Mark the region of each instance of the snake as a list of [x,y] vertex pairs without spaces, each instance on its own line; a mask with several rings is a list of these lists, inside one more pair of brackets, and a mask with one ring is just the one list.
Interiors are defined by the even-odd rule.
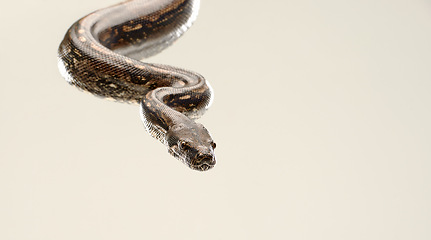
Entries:
[[200,0],[130,0],[97,10],[85,16],[73,23],[66,33],[58,48],[58,67],[61,74],[69,84],[96,96],[120,102],[140,105],[140,115],[144,126],[147,132],[166,146],[170,154],[194,170],[205,171],[213,168],[216,163],[214,150],[216,145],[207,129],[195,120],[204,114],[213,101],[213,92],[211,86],[202,75],[182,68],[156,63],[147,63],[142,60],[160,52],[172,44],[189,29],[196,18],[200,4]]

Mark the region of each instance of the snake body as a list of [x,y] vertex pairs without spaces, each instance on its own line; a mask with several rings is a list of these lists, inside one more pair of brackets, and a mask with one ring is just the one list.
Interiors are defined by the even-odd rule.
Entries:
[[166,65],[146,63],[139,60],[158,53],[170,45],[177,39],[189,28],[196,17],[199,6],[199,0],[131,0],[93,12],[74,23],[69,29],[59,47],[58,54],[58,64],[60,72],[70,84],[98,96],[123,102],[140,104],[141,116],[146,130],[154,137],[167,146],[169,153],[193,169],[203,171],[212,168],[216,162],[214,152],[215,144],[206,128],[201,124],[194,121],[202,115],[212,102],[212,91],[207,81],[199,74],[186,70]]

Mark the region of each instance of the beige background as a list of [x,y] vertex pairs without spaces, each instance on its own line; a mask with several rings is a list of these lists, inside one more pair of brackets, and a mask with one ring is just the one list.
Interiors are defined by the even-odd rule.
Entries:
[[427,0],[325,0],[293,0],[289,1],[225,0],[203,1],[198,21],[190,31],[172,47],[150,61],[175,65],[200,72],[211,82],[215,92],[214,104],[201,121],[210,130],[218,145],[216,169],[203,173],[192,171],[171,157],[165,148],[145,132],[138,115],[138,107],[99,99],[70,87],[59,75],[56,64],[56,49],[67,28],[80,17],[98,8],[113,4],[116,0],[31,1],[9,1],[1,8],[0,57],[1,64],[0,143],[0,239],[76,240],[113,239],[351,239],[383,240],[409,239],[422,240],[431,239],[431,95],[431,3]]

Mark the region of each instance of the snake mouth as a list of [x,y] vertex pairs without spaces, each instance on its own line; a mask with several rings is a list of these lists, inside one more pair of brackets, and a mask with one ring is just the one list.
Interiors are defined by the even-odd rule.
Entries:
[[193,169],[196,170],[202,171],[206,171],[214,167],[215,164],[212,165],[204,163],[202,164],[201,164],[197,166],[192,166]]
[[193,169],[202,171],[206,171],[214,167],[216,163],[215,157],[213,155],[209,154],[198,154],[198,157],[195,162],[191,166]]

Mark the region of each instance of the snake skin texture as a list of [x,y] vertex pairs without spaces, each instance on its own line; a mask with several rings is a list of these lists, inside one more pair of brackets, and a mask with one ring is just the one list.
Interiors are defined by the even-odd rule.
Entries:
[[139,60],[158,53],[169,46],[185,32],[196,18],[199,6],[199,0],[132,0],[93,12],[74,23],[69,29],[59,47],[58,54],[58,65],[61,74],[70,84],[97,96],[123,102],[140,104],[142,120],[147,131],[154,137],[167,146],[169,153],[193,169],[203,171],[210,169],[216,164],[214,152],[215,144],[206,128],[201,124],[194,121],[202,115],[210,105],[212,101],[212,90],[207,81],[199,74],[186,70],[166,65],[145,63]]

